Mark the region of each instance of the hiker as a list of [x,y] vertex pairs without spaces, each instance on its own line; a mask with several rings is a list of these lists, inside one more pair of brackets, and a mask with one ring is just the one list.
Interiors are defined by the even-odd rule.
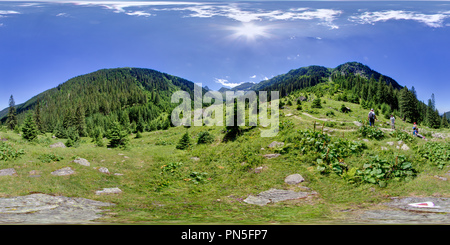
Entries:
[[416,122],[414,122],[413,129],[413,136],[416,136],[418,133],[418,128]]
[[418,131],[418,127],[416,123],[414,121],[413,130],[413,136],[416,136],[420,138],[425,139],[425,137],[419,134]]
[[368,115],[368,118],[370,126],[374,126],[376,118],[376,116],[374,110],[375,109],[371,109],[371,110]]
[[391,127],[393,129],[395,129],[395,118],[392,114],[390,117]]

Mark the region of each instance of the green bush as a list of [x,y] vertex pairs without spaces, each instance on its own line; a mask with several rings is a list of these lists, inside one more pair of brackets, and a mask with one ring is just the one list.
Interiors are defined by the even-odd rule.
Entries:
[[433,165],[437,166],[440,170],[441,169],[450,161],[450,143],[448,142],[444,144],[443,143],[433,142],[427,142],[426,144],[417,147],[416,152],[418,156],[425,160]]
[[363,137],[367,137],[367,138],[379,140],[383,138],[384,138],[384,133],[378,128],[373,127],[365,125],[363,125],[358,129],[358,133]]
[[3,141],[0,141],[0,160],[6,161],[11,160],[13,160],[20,157],[21,155],[25,154],[24,150],[22,149],[17,150],[13,148],[13,146]]
[[198,139],[197,144],[208,144],[214,142],[214,136],[207,131],[203,131],[198,134]]
[[321,101],[321,99],[319,98],[315,98],[317,99],[314,99],[312,103],[311,108],[322,108]]
[[38,161],[39,160],[44,163],[48,163],[58,161],[65,159],[64,158],[53,153],[49,153],[51,154],[42,154],[38,157]]
[[176,150],[177,149],[183,150],[188,148],[192,145],[190,137],[188,132],[186,130],[186,132],[182,137],[176,146]]
[[29,113],[26,118],[24,122],[24,124],[22,128],[23,134],[23,138],[29,141],[31,141],[37,138],[38,134],[37,126],[36,125],[31,113]]
[[121,148],[125,148],[127,147],[129,142],[128,135],[127,131],[123,130],[122,129],[121,125],[117,122],[113,122],[110,130],[108,134],[110,141],[110,142],[109,146],[113,148],[119,147]]
[[334,116],[335,116],[335,115],[334,111],[328,110],[330,111],[328,111],[324,114],[329,117]]
[[388,159],[380,159],[378,155],[370,157],[363,166],[363,170],[358,170],[357,173],[361,178],[362,181],[374,184],[377,184],[381,187],[385,187],[388,180],[410,180],[416,175],[417,171],[413,167],[411,162],[407,161],[406,156],[398,156],[394,159],[386,160]]

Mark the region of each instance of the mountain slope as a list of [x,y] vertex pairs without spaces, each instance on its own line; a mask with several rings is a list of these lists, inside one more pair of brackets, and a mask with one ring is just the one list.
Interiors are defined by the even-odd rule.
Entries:
[[[174,91],[181,90],[187,91],[193,99],[194,87],[194,83],[181,78],[149,69],[137,68],[116,68],[114,69],[103,69],[87,74],[75,77],[55,87],[35,96],[26,102],[16,106],[19,120],[24,117],[24,113],[30,109],[34,109],[37,103],[40,102],[42,121],[45,126],[45,131],[52,132],[57,125],[68,119],[66,117],[73,115],[76,109],[81,108],[86,118],[93,117],[97,118],[108,117],[112,120],[119,117],[124,110],[127,113],[131,122],[137,122],[141,116],[147,123],[157,117],[163,112],[168,111],[175,106],[170,101],[171,96]],[[9,108],[5,108],[0,114],[2,123],[6,120],[6,115]]]
[[[329,81],[333,75],[338,74],[345,76],[353,75],[356,76],[358,75],[364,79],[369,80],[373,76],[374,79],[378,81],[382,74],[371,69],[367,66],[357,62],[347,62],[347,63],[340,65],[335,68],[328,68],[321,66],[314,66],[302,67],[298,69],[294,69],[285,74],[282,74],[254,85],[251,89],[257,91],[263,90],[267,91],[272,90],[279,90],[280,92],[284,89],[291,87],[291,91],[296,89],[300,89],[313,86],[319,83]],[[386,84],[392,84],[394,89],[401,89],[402,87],[392,78],[383,75],[384,81],[385,79]]]
[[403,87],[402,86],[398,84],[395,80],[387,76],[380,74],[380,73],[373,70],[367,66],[357,62],[348,62],[346,63],[338,66],[334,69],[333,70],[333,74],[340,73],[340,74],[345,76],[351,74],[358,75],[368,80],[373,76],[373,78],[377,81],[379,80],[382,75],[387,85],[392,84],[393,88],[396,89],[400,89]]

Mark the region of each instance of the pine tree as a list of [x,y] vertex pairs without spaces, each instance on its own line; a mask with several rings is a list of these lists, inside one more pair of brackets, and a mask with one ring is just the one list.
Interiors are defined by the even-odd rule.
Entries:
[[140,133],[144,132],[145,128],[145,123],[142,117],[141,116],[140,112],[138,115],[138,121],[136,127],[137,132],[142,132]]
[[319,98],[315,98],[317,99],[314,99],[312,103],[311,108],[322,108],[321,101],[321,99]]
[[11,95],[9,101],[9,109],[8,113],[7,120],[6,122],[9,129],[14,130],[14,129],[18,123],[16,110],[15,106],[15,102],[13,96],[14,95]]
[[449,123],[447,117],[445,112],[441,120],[441,125],[439,125],[443,128],[447,128],[449,127]]
[[122,148],[126,148],[127,147],[129,142],[128,135],[127,131],[122,129],[121,125],[117,122],[113,122],[111,126],[110,133],[109,131],[108,135],[110,139],[110,144],[109,146],[113,148],[118,147]]
[[180,149],[183,150],[188,148],[192,145],[190,137],[188,131],[186,131],[186,132],[182,137],[178,143],[176,147],[176,149]]
[[85,116],[85,112],[81,104],[79,104],[76,110],[75,116],[74,121],[75,119],[74,125],[79,136],[83,137],[87,135],[86,126]]
[[407,118],[411,122],[415,121],[418,117],[417,104],[417,100],[415,99],[413,94],[408,90],[406,86],[400,91],[399,105],[401,113],[406,121]]
[[37,127],[33,118],[32,114],[29,113],[26,118],[23,125],[22,129],[23,133],[23,138],[29,141],[31,141],[37,138],[38,134],[38,132]]
[[43,132],[42,121],[40,113],[40,103],[38,100],[35,107],[34,118],[35,122],[39,133],[41,133]]

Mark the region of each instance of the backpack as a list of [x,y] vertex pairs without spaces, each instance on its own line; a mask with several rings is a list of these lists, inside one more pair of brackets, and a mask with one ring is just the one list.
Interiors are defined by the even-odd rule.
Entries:
[[371,111],[370,113],[369,111],[369,117],[370,119],[374,119],[375,118],[375,114]]

